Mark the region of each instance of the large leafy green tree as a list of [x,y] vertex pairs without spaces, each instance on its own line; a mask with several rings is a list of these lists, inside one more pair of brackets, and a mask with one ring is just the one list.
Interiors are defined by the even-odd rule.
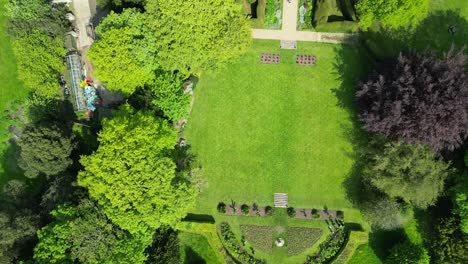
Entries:
[[65,5],[58,4],[52,9],[48,0],[11,0],[6,5],[6,14],[9,19],[7,24],[9,33],[13,38],[13,48],[18,64],[18,78],[24,82],[25,86],[42,96],[49,97],[54,97],[58,95],[58,91],[57,74],[63,72],[64,66],[62,59],[65,54],[65,50],[62,38],[69,25],[69,21],[65,20],[65,15],[68,9]]
[[49,4],[48,6],[48,1],[42,0],[11,0],[5,5],[7,12],[7,16],[11,19],[18,21],[27,21],[36,22],[40,20],[43,15],[50,11]]
[[385,263],[392,264],[430,264],[430,258],[427,251],[420,245],[416,245],[407,240],[403,243],[399,243],[392,248],[388,256],[385,261]]
[[458,219],[454,217],[446,218],[439,219],[434,228],[435,236],[428,241],[431,245],[432,256],[434,256],[434,263],[468,263],[468,254],[465,253],[468,252],[468,234],[463,233],[460,229],[460,223]]
[[364,215],[366,219],[375,229],[392,230],[402,228],[403,226],[408,220],[407,212],[404,207],[393,199],[386,197],[381,197],[383,198],[372,199],[367,202],[363,204],[362,209]]
[[468,56],[461,51],[455,52],[452,48],[442,59],[431,53],[418,54],[413,52],[401,53],[397,59],[387,61],[383,63],[369,76],[367,81],[360,83],[356,96],[359,112],[359,116],[366,130],[381,133],[393,139],[403,138],[408,143],[428,144],[433,150],[441,153],[454,150],[462,145],[463,141],[468,137],[468,109],[466,105],[468,98],[468,76],[465,70]]
[[178,263],[180,260],[180,249],[179,240],[176,231],[166,227],[162,227],[157,230],[153,236],[153,241],[151,245],[146,250],[148,257],[145,263],[148,264],[155,264]]
[[34,178],[41,174],[48,176],[55,175],[64,171],[72,164],[72,160],[70,156],[73,150],[75,145],[72,137],[67,136],[61,129],[54,125],[48,126],[27,126],[18,142],[20,149],[20,157],[17,164],[25,171],[25,177]]
[[145,2],[145,0],[97,0],[97,3],[101,6],[103,7],[108,6],[120,7],[125,6],[140,6],[144,4]]
[[55,97],[58,95],[59,85],[57,81],[57,75],[64,71],[64,64],[61,60],[65,54],[65,50],[62,38],[56,37],[51,37],[38,30],[33,30],[29,34],[19,37],[13,41],[13,48],[18,64],[18,78],[30,89],[40,95],[46,97]]
[[9,19],[7,23],[8,33],[14,37],[23,37],[29,35],[33,30],[37,30],[47,36],[53,37],[62,37],[67,30],[70,23],[65,17],[65,16],[69,9],[65,4],[54,4],[53,9],[49,0],[11,0],[5,5],[6,9],[6,14]]
[[142,13],[135,9],[126,9],[123,13],[119,14],[111,12],[96,29],[98,40],[94,43],[89,51],[89,56],[96,68],[94,73],[98,79],[104,83],[109,90],[118,91],[122,91],[125,95],[129,95],[134,92],[137,87],[142,87],[154,78],[154,72],[158,66],[156,62],[156,43],[155,34],[148,26],[148,22],[152,19],[146,14]]
[[468,149],[465,153],[465,165],[464,174],[459,176],[459,182],[455,188],[454,194],[455,206],[455,211],[459,216],[461,220],[461,228],[463,232],[468,234]]
[[360,0],[356,5],[356,9],[359,15],[361,26],[366,29],[371,26],[374,21],[378,21],[387,26],[395,28],[415,25],[427,15],[428,11],[428,0]]
[[365,180],[392,198],[401,198],[406,202],[420,208],[425,208],[433,204],[443,189],[445,180],[450,172],[449,165],[443,161],[436,158],[435,156],[426,146],[406,144],[401,141],[396,142],[390,142],[382,146],[383,150],[376,150],[369,158],[368,163],[363,171]]
[[184,73],[200,74],[202,71],[216,67],[224,62],[240,55],[249,47],[251,40],[251,34],[248,21],[242,11],[242,6],[234,1],[214,0],[198,0],[186,1],[168,0],[164,1],[154,0],[148,0],[146,6],[149,13],[154,16],[153,26],[157,39],[158,55],[159,61],[164,70],[171,71],[178,70]]
[[151,241],[150,239],[133,236],[117,228],[105,218],[96,206],[90,200],[84,200],[77,206],[66,205],[60,206],[52,212],[55,220],[54,222],[41,229],[38,233],[39,242],[34,250],[34,259],[36,263],[82,263],[142,263],[146,259],[144,250]]
[[455,212],[460,215],[461,221],[461,227],[463,231],[464,232],[468,234],[468,184],[465,179],[465,182],[461,184],[456,188],[455,199],[456,207]]
[[27,193],[27,187],[24,181],[18,180],[11,180],[4,184],[0,196],[0,263],[15,263],[27,255],[31,244],[34,240],[36,231],[39,227],[39,216],[27,207],[34,207],[34,202],[35,198],[34,194],[31,190]]
[[0,263],[14,263],[21,255],[22,244],[29,243],[33,240],[39,225],[39,217],[28,210],[17,210],[13,211],[0,208]]
[[132,233],[144,233],[151,232],[163,225],[173,226],[186,215],[188,208],[193,205],[196,194],[195,189],[189,180],[181,175],[176,175],[176,166],[170,155],[176,144],[176,131],[164,120],[154,117],[151,113],[142,111],[136,112],[126,105],[112,119],[103,121],[103,129],[98,138],[100,145],[95,153],[80,160],[86,170],[79,173],[78,180],[79,185],[89,188],[89,195],[100,203],[105,214],[116,224]]
[[170,120],[177,121],[188,116],[191,98],[189,94],[184,94],[183,89],[183,82],[181,76],[178,74],[170,74],[166,73],[158,76],[150,86],[151,90],[154,94],[154,99],[152,103],[162,110],[164,113]]

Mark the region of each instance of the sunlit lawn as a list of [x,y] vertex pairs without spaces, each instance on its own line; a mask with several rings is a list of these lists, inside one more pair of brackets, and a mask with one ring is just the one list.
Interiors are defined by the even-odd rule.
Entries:
[[197,264],[204,263],[217,264],[221,264],[215,253],[204,236],[197,234],[185,232],[180,232],[178,235],[180,242],[181,258],[182,264]]
[[16,63],[10,41],[6,34],[6,21],[4,4],[8,1],[4,0],[0,0],[0,81],[0,159],[0,185],[6,180],[7,176],[12,177],[15,172],[12,168],[15,168],[14,159],[11,155],[11,152],[5,153],[9,146],[7,142],[9,135],[7,130],[8,126],[11,122],[6,118],[6,113],[4,112],[14,101],[27,97],[27,91],[17,79],[17,70]]
[[[342,83],[334,66],[337,60],[337,53],[343,50],[351,59],[346,62],[357,73],[361,69],[357,52],[348,46],[314,43],[299,43],[299,50],[279,50],[279,41],[255,41],[249,52],[238,61],[215,73],[205,74],[197,86],[195,104],[186,130],[184,134],[201,164],[207,184],[199,199],[195,213],[214,213],[218,202],[255,203],[262,205],[272,205],[274,192],[288,192],[290,205],[296,207],[320,207],[327,206],[331,209],[351,209],[350,204],[346,198],[343,183],[353,164],[351,143],[346,135],[351,127],[351,121],[348,113],[337,105],[338,99],[334,92]],[[317,66],[301,66],[295,64],[295,54],[313,54],[317,56]],[[259,64],[261,52],[281,53],[281,63],[276,65]]]
[[[342,209],[348,221],[363,222],[360,216],[347,199],[344,181],[351,171],[354,162],[352,145],[348,135],[353,127],[349,113],[340,106],[335,90],[344,84],[336,66],[345,60],[351,70],[346,74],[357,75],[362,69],[357,49],[348,46],[314,43],[298,43],[298,50],[279,50],[279,41],[255,41],[249,52],[239,60],[216,72],[204,74],[197,86],[193,111],[184,135],[201,164],[206,185],[198,200],[194,213],[214,215],[217,221],[229,221],[239,237],[239,224],[248,224],[279,226],[286,229],[290,226],[319,227],[328,233],[325,225],[319,221],[286,220],[281,212],[272,218],[240,217],[221,216],[215,211],[218,202],[246,204],[273,205],[273,193],[284,192],[289,194],[289,205],[294,207]],[[297,263],[305,260],[305,255],[287,258],[283,250],[274,250],[271,257],[260,252],[260,256],[285,263]],[[317,66],[295,65],[295,54],[312,54],[317,56]],[[260,56],[262,52],[281,53],[281,63],[274,65],[260,64]]]
[[350,261],[346,264],[378,264],[382,263],[382,262],[379,258],[373,251],[369,244],[365,244],[358,247]]

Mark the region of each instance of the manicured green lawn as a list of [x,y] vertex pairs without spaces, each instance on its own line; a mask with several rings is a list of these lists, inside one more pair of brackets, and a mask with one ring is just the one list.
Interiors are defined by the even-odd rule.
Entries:
[[180,232],[178,236],[180,240],[181,260],[183,264],[217,264],[221,264],[218,259],[215,253],[204,236],[197,234],[186,232]]
[[[324,222],[289,219],[284,212],[277,211],[274,217],[265,218],[255,217],[231,217],[218,215],[215,208],[219,202],[243,204],[273,205],[274,192],[284,192],[289,194],[289,205],[294,207],[344,209],[346,221],[363,223],[360,213],[352,207],[346,196],[347,191],[344,182],[352,170],[354,162],[352,144],[349,137],[353,130],[352,118],[347,110],[341,107],[339,98],[343,93],[336,93],[336,89],[348,88],[362,72],[365,64],[357,47],[317,43],[298,43],[298,50],[281,50],[278,41],[255,41],[250,51],[237,61],[220,70],[204,74],[196,87],[194,108],[184,134],[201,165],[205,183],[193,213],[214,215],[217,222],[228,221],[240,239],[240,225],[255,225],[270,226],[287,231],[289,227],[295,226],[324,229],[324,235],[306,254],[311,254],[329,232]],[[274,249],[270,256],[258,251],[258,257],[290,263],[299,263],[305,260],[306,252],[293,257],[287,257],[286,249]],[[317,66],[295,65],[295,54],[312,54],[317,56]],[[262,52],[280,53],[281,64],[260,64],[260,56]],[[350,101],[352,93],[348,93],[343,100]],[[346,73],[336,65],[346,65]]]
[[[338,63],[337,52],[344,52],[353,59],[346,62],[357,74],[362,67],[356,50],[345,46],[315,43],[299,43],[299,50],[280,50],[278,41],[255,41],[249,52],[238,61],[215,73],[208,73],[201,78],[197,88],[194,108],[186,130],[184,134],[201,164],[207,184],[199,198],[197,207],[193,212],[206,213],[214,213],[218,202],[254,203],[261,205],[272,205],[274,192],[285,192],[289,194],[289,205],[296,207],[322,208],[327,205],[330,209],[352,209],[346,197],[343,182],[353,166],[352,147],[346,135],[353,126],[348,112],[338,106],[338,99],[333,90],[343,85],[333,64]],[[295,65],[295,54],[313,54],[317,56],[317,65],[312,67]],[[281,63],[276,65],[260,64],[260,52],[281,53]]]
[[346,264],[378,264],[383,263],[373,251],[369,245],[370,244],[366,244],[358,247],[350,261]]
[[8,1],[6,0],[0,0],[0,81],[0,145],[0,185],[6,180],[7,176],[11,177],[17,172],[14,170],[15,166],[11,151],[6,152],[9,148],[7,141],[10,136],[7,129],[11,121],[4,117],[8,116],[4,111],[16,100],[20,100],[26,97],[28,94],[22,83],[17,80],[17,67],[10,40],[5,31],[6,21],[4,4]]

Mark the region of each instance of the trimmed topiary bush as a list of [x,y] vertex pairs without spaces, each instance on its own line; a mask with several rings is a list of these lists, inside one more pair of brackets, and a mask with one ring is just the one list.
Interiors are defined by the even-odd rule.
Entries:
[[226,204],[222,202],[220,202],[217,207],[217,211],[220,213],[226,213]]
[[265,210],[265,215],[268,216],[272,216],[273,212],[273,208],[270,206],[266,206],[264,210]]
[[259,216],[260,216],[260,212],[257,204],[255,202],[252,206],[252,211],[255,212],[256,215]]
[[244,204],[241,206],[241,211],[242,211],[244,215],[248,215],[250,211],[250,209],[248,205]]
[[313,209],[312,208],[311,213],[313,219],[318,219],[320,218],[320,214],[318,210],[317,209]]
[[296,213],[296,211],[293,207],[289,207],[288,206],[287,211],[288,216],[292,218],[295,217]]
[[344,219],[344,212],[342,211],[337,211],[336,214],[337,219],[341,220],[342,222]]

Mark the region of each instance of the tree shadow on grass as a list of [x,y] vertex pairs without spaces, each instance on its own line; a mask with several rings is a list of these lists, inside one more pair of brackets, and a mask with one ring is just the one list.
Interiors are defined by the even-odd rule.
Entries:
[[335,59],[334,70],[337,75],[341,85],[332,91],[337,99],[337,105],[348,113],[349,122],[343,122],[341,125],[342,136],[352,145],[352,150],[343,150],[345,153],[354,163],[343,184],[348,200],[355,206],[359,208],[360,203],[366,199],[363,195],[366,187],[363,183],[361,178],[363,165],[361,161],[361,156],[359,152],[368,141],[369,136],[365,131],[361,129],[361,125],[356,110],[354,98],[356,85],[360,79],[367,75],[373,62],[364,49],[358,45],[349,47],[345,46],[339,46],[335,48]]
[[186,246],[184,250],[185,252],[185,257],[184,264],[206,264],[206,261],[196,252],[190,247]]
[[36,97],[32,96],[30,102],[31,102],[28,106],[28,110],[27,112],[29,120],[34,124],[50,124],[52,123],[60,126],[61,128],[70,130],[66,132],[71,132],[72,121],[76,121],[77,117],[74,111],[73,106],[70,101],[66,100],[54,99],[45,99],[40,97]]
[[384,230],[374,230],[370,233],[369,238],[369,244],[372,249],[377,256],[382,260],[384,260],[388,254],[388,251],[394,246],[399,243],[403,242],[408,239],[404,230],[405,229],[399,229],[390,231]]
[[10,139],[7,144],[9,144],[0,155],[0,160],[1,166],[4,171],[1,176],[0,185],[1,187],[5,183],[10,180],[19,178],[23,175],[23,171],[17,164],[17,159],[19,155],[19,148],[14,139]]
[[420,52],[429,49],[433,50],[440,55],[449,50],[453,44],[458,50],[468,43],[468,21],[460,15],[459,11],[455,10],[449,10],[447,11],[440,11],[432,12],[416,26],[412,28],[403,28],[391,29],[379,27],[372,28],[368,31],[360,33],[360,42],[377,60],[381,60],[391,57],[395,57],[402,51],[412,49]]

